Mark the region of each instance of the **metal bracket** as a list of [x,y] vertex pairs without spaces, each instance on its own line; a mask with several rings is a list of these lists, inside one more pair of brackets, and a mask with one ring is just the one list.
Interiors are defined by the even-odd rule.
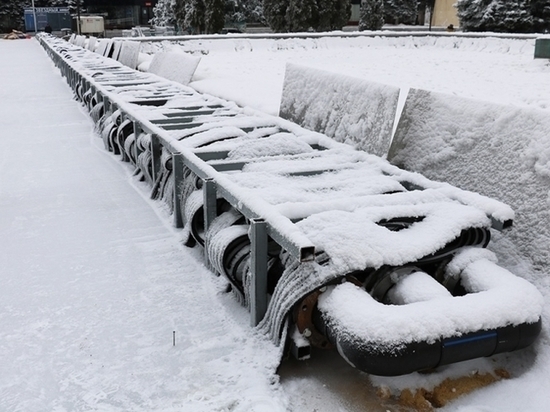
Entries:
[[268,245],[267,224],[263,219],[257,218],[251,220],[249,232],[251,243],[250,266],[251,278],[249,295],[250,299],[251,325],[254,326],[258,325],[267,311],[267,300]]
[[157,135],[153,134],[151,137],[151,143],[152,163],[153,167],[152,174],[153,182],[156,182],[159,173],[161,168],[161,152],[162,148],[160,140]]
[[175,228],[183,228],[183,218],[181,209],[181,205],[182,185],[184,179],[183,174],[183,156],[180,154],[172,154],[172,161],[173,169],[172,171],[174,184],[173,201],[173,220]]

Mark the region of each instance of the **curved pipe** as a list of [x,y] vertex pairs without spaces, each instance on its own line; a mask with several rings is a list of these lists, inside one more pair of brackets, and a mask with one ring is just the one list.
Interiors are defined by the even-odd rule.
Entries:
[[339,353],[349,364],[362,371],[370,374],[384,376],[395,376],[407,374],[417,371],[428,370],[441,366],[481,357],[488,357],[499,353],[508,352],[524,348],[532,344],[541,331],[541,319],[534,323],[527,323],[490,330],[479,331],[452,338],[440,339],[432,343],[426,341],[414,342],[392,346],[381,347],[373,342],[364,342],[360,344],[343,334],[338,334],[326,325],[321,314],[317,312],[315,319],[316,327],[323,331],[331,343],[336,346]]
[[[431,276],[412,267],[396,268],[391,278],[396,282],[386,296],[392,304],[388,305],[376,300],[361,287],[348,282],[330,287],[319,300],[312,317],[315,328],[333,344],[348,363],[366,373],[385,376],[396,376],[467,360],[525,348],[533,343],[541,331],[541,312],[543,301],[537,290],[526,281],[513,275],[486,258],[472,259],[476,253],[491,253],[482,249],[463,252],[467,260],[458,255],[455,267],[465,261],[458,278],[467,295],[455,297]],[[458,276],[455,272],[447,276]],[[527,307],[525,301],[531,301]]]

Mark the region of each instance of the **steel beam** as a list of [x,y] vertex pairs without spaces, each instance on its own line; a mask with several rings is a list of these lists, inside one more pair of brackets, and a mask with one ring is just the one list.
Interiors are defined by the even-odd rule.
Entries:
[[249,235],[251,242],[251,255],[250,270],[251,278],[249,294],[250,300],[251,325],[254,326],[258,325],[265,315],[267,308],[268,299],[267,298],[268,246],[267,223],[262,219],[252,219],[250,224]]

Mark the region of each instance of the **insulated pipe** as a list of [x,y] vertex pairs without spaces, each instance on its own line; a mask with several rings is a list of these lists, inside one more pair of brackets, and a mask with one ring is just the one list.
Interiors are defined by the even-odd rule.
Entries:
[[[316,329],[326,336],[348,363],[366,373],[384,376],[396,376],[467,360],[525,348],[533,343],[541,330],[541,315],[535,315],[540,300],[536,289],[524,280],[516,277],[486,258],[474,259],[475,254],[491,253],[482,249],[472,248],[471,253],[464,252],[468,258],[458,255],[452,263],[453,271],[447,275],[457,277],[468,294],[455,298],[426,273],[409,268],[397,268],[391,276],[395,280],[393,288],[384,296],[389,302],[399,305],[387,305],[375,300],[363,289],[348,283],[330,287],[320,298],[312,318]],[[412,331],[418,330],[414,325],[418,316],[418,328],[422,328],[422,339],[410,339],[409,333],[402,334],[399,327]],[[518,315],[528,295],[532,297],[534,309]],[[372,329],[370,325],[381,325],[388,330]],[[473,306],[476,310],[475,320],[470,312]],[[441,325],[447,321],[455,326]],[[366,312],[364,317],[353,314]],[[403,319],[408,319],[408,324],[403,323]]]
[[483,330],[451,338],[439,339],[433,342],[423,341],[384,347],[368,342],[359,343],[344,335],[338,335],[331,329],[327,327],[322,316],[315,316],[317,327],[322,329],[331,343],[336,346],[339,353],[349,364],[362,371],[370,374],[382,376],[397,376],[419,371],[432,369],[437,367],[480,357],[486,357],[501,353],[525,348],[533,343],[541,331],[541,319],[534,323],[528,323],[489,330]]

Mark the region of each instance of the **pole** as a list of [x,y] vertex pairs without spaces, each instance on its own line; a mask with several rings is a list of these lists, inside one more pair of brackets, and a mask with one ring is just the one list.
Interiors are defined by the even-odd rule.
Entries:
[[34,0],[32,0],[32,5],[33,15],[35,36],[36,35],[38,30],[37,27],[37,21],[35,8],[35,4]]
[[80,19],[80,0],[78,0],[76,1],[77,9],[77,34],[79,35],[81,34]]

